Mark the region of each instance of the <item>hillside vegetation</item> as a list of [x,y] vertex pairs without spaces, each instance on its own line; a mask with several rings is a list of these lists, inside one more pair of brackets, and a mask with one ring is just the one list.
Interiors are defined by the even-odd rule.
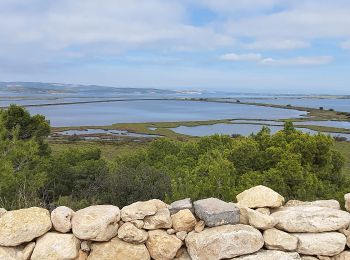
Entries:
[[239,192],[256,185],[263,184],[277,191],[288,199],[310,200],[332,198],[341,199],[344,193],[349,192],[349,180],[343,170],[345,162],[344,156],[335,149],[334,141],[331,137],[321,134],[314,136],[295,130],[291,122],[286,123],[284,130],[272,135],[267,127],[263,128],[258,134],[247,137],[214,136],[195,139],[184,142],[161,138],[143,147],[106,158],[101,156],[101,150],[97,147],[72,146],[66,149],[58,149],[53,153],[46,139],[50,131],[50,126],[43,116],[32,116],[24,109],[14,105],[2,111],[0,117],[0,207],[11,209],[37,205],[49,208],[56,204],[63,204],[76,209],[87,205],[107,203],[122,207],[135,201],[157,198],[169,201],[187,197],[194,199],[209,197],[215,197],[231,202]]

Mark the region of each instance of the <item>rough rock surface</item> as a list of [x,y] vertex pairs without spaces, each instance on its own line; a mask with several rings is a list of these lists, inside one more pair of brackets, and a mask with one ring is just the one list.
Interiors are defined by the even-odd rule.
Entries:
[[236,196],[239,205],[243,207],[254,208],[263,208],[261,207],[276,208],[282,206],[284,202],[284,198],[279,194],[271,189],[265,186],[261,185],[259,185],[244,191]]
[[2,208],[0,208],[0,217],[6,213],[8,211],[6,209]]
[[174,202],[170,204],[169,209],[171,214],[175,214],[179,211],[181,210],[188,209],[192,212],[194,212],[194,211],[191,199],[190,198],[186,198],[186,199],[179,200]]
[[273,217],[269,215],[263,214],[255,210],[253,210],[248,208],[244,209],[247,211],[248,219],[250,225],[258,229],[264,230],[273,228],[277,223],[277,220]]
[[350,251],[345,251],[341,253],[340,254],[333,257],[332,256],[332,260],[349,260],[350,258]]
[[117,260],[150,260],[150,256],[148,250],[144,244],[133,244],[125,242],[116,237],[111,240],[107,242],[97,243],[93,243],[91,247],[91,251],[88,260],[112,260],[110,259]]
[[201,220],[197,222],[194,229],[196,233],[197,232],[198,233],[203,231],[205,227],[205,224],[203,220]]
[[192,260],[185,247],[183,247],[179,249],[175,258],[175,260]]
[[310,255],[333,256],[339,254],[344,250],[346,242],[346,238],[343,234],[336,232],[327,232],[323,233],[297,233],[292,235],[297,237],[299,241],[298,243],[297,252],[301,254]]
[[305,202],[297,200],[289,200],[284,206],[284,207],[303,206],[314,206],[330,208],[336,209],[340,209],[340,203],[336,200],[320,200],[308,202]]
[[133,243],[143,243],[147,240],[148,236],[148,235],[147,231],[140,229],[139,229],[129,222],[125,222],[119,229],[118,232],[118,237],[126,242]]
[[175,236],[176,235],[171,235],[167,234],[167,232],[163,230],[151,230],[153,231],[149,231],[149,238],[146,243],[147,248],[152,258],[156,260],[167,260],[174,259],[178,250],[180,249],[182,245],[182,241]]
[[200,200],[194,202],[194,206],[195,212],[198,217],[204,221],[206,226],[211,227],[229,224],[235,224],[239,223],[240,213],[239,208],[232,203],[227,203],[221,200],[214,198],[210,198],[206,199]]
[[236,256],[253,253],[259,250],[264,244],[262,234],[257,230],[249,226],[239,224],[235,225],[225,225],[206,229],[199,233],[194,232],[190,232],[185,239],[188,252],[193,260],[216,260],[235,257]]
[[348,193],[344,195],[345,203],[345,207],[347,211],[350,211],[350,193]]
[[187,235],[187,232],[185,231],[180,231],[176,233],[176,237],[183,241],[183,239],[184,241]]
[[348,227],[350,223],[350,214],[344,211],[329,208],[313,206],[298,206],[294,207],[287,207],[280,211],[276,212],[270,215],[278,221],[277,228],[284,230],[288,232],[320,232],[333,231]]
[[65,234],[53,232],[49,232],[44,235],[37,240],[31,259],[34,260],[55,260],[60,259],[73,260],[78,257],[79,253],[80,245],[80,241],[72,234]]
[[168,207],[165,203],[157,199],[152,200],[140,202],[136,202],[130,205],[123,207],[121,211],[121,217],[124,222],[135,220],[143,220],[146,216],[150,216],[156,214],[157,211]]
[[73,215],[72,222],[72,230],[74,235],[78,238],[84,240],[103,241],[107,241],[116,236],[118,229],[118,222],[120,219],[120,211],[118,207],[110,205],[97,205],[85,208],[78,211]]
[[4,247],[0,246],[0,259],[3,260],[25,260],[29,259],[33,251],[35,246],[35,242],[32,242],[26,245],[22,245],[15,247]]
[[21,244],[25,242],[30,242],[35,238],[40,236],[44,234],[51,229],[52,225],[50,217],[49,211],[45,209],[34,207],[31,208],[9,211],[4,214],[0,219],[0,246],[16,246]]
[[175,214],[171,216],[173,228],[176,232],[183,231],[189,232],[193,230],[197,222],[196,223],[196,219],[192,213],[189,209],[185,209],[179,211]]
[[301,259],[299,254],[295,252],[286,252],[274,250],[261,250],[257,252],[257,253],[245,256],[241,256],[233,259],[250,260],[299,260]]
[[61,207],[58,207],[51,212],[51,219],[53,226],[55,230],[62,233],[66,233],[70,231],[72,226],[71,221],[74,212],[73,210],[69,208],[64,206],[59,206]]
[[298,239],[294,236],[283,231],[278,230],[278,229],[273,228],[265,231],[264,231],[263,235],[265,243],[265,245],[267,249],[275,250],[290,251],[295,251],[297,247],[298,241]]
[[155,215],[150,216],[146,216],[144,219],[144,223],[143,228],[146,229],[150,230],[159,229],[163,229],[161,228],[167,229],[172,227],[172,223],[169,210],[167,208],[163,208],[163,209],[158,210]]

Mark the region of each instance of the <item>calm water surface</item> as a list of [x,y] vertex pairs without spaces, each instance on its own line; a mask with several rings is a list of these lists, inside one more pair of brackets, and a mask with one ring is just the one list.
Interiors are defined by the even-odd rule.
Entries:
[[85,126],[110,125],[114,123],[130,123],[153,122],[190,121],[197,121],[223,119],[233,118],[242,119],[264,119],[269,120],[276,119],[297,118],[306,115],[306,112],[294,110],[254,106],[250,105],[191,101],[167,100],[162,100],[150,101],[141,100],[137,101],[124,101],[104,103],[75,104],[69,105],[62,105],[35,107],[28,107],[29,111],[34,114],[43,114],[50,120],[52,126]]

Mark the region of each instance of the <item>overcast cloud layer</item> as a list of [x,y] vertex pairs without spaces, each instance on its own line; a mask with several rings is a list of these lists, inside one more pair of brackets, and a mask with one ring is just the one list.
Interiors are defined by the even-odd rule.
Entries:
[[81,0],[0,0],[0,81],[42,81],[109,85],[123,87],[195,88],[239,91],[272,92],[339,93],[350,93],[349,59],[350,55],[350,2],[346,0],[307,0],[301,1],[287,0]]

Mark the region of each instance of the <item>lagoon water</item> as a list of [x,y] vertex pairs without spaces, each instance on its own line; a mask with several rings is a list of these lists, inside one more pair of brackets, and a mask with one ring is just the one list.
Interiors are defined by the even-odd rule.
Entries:
[[114,123],[130,123],[153,122],[190,121],[197,121],[223,119],[264,119],[268,120],[277,119],[298,118],[306,115],[306,112],[294,110],[239,104],[219,103],[196,101],[166,100],[140,100],[136,101],[121,101],[105,103],[72,104],[68,105],[60,105],[33,107],[28,107],[29,111],[34,114],[44,114],[50,121],[52,126],[87,126],[110,125]]
[[350,112],[350,99],[323,98],[263,98],[253,99],[247,98],[249,99],[242,98],[244,99],[239,99],[243,102],[249,102],[262,103],[271,104],[288,105],[305,107],[316,108],[322,107],[325,109],[333,109],[337,111],[348,112]]
[[[221,124],[205,125],[195,126],[191,127],[185,126],[181,126],[170,129],[177,133],[182,134],[193,136],[205,136],[217,134],[223,134],[228,135],[237,134],[247,136],[253,133],[257,133],[262,129],[263,125],[245,124],[231,124],[219,123]],[[325,133],[335,137],[337,136],[344,137],[350,140],[350,134],[334,133]],[[271,133],[275,133],[283,129],[283,126],[278,126],[269,126]],[[316,134],[319,132],[308,129],[298,127],[300,128],[296,128],[306,133]]]

